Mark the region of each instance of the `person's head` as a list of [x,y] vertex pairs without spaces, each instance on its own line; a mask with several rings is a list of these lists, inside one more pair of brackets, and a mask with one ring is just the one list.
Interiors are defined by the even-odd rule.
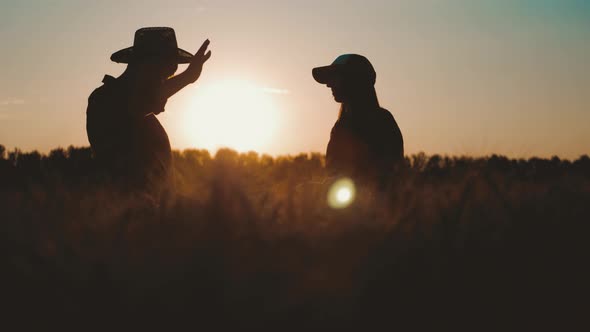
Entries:
[[164,80],[173,75],[176,71],[179,63],[189,63],[192,57],[191,53],[178,48],[175,33],[172,28],[164,27],[148,27],[136,30],[133,46],[123,49],[112,54],[111,60],[115,62],[128,64],[127,72],[148,83],[157,82]]
[[347,54],[339,56],[330,66],[318,67],[313,69],[312,74],[315,80],[319,83],[327,85],[332,91],[335,101],[344,104],[378,104],[374,86],[376,79],[376,73],[368,59],[363,56],[355,54]]
[[178,68],[178,64],[174,57],[158,56],[154,56],[150,57],[146,57],[132,60],[128,65],[127,70],[139,79],[148,83],[152,83],[161,82],[172,76]]

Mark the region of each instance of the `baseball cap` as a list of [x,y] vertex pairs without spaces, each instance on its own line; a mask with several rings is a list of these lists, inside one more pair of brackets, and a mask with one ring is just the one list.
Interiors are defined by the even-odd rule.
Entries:
[[358,80],[365,80],[374,85],[376,78],[376,73],[372,65],[366,57],[356,54],[345,54],[337,57],[331,65],[313,68],[312,75],[317,82],[323,84],[327,84],[337,78],[348,78]]

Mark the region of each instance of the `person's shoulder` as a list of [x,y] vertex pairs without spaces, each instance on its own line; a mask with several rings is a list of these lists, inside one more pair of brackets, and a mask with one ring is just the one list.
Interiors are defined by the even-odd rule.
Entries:
[[401,133],[399,126],[396,120],[391,112],[384,108],[380,107],[377,113],[378,113],[378,117],[380,124],[385,127],[383,128],[393,129],[397,132]]
[[98,102],[108,97],[112,91],[113,89],[112,88],[116,80],[115,78],[109,75],[105,75],[102,81],[103,85],[102,85],[95,89],[93,91],[90,95],[88,99],[89,103],[96,102]]
[[386,109],[382,107],[379,107],[377,114],[379,120],[385,122],[383,123],[387,123],[396,122],[394,117],[392,113]]
[[112,105],[116,105],[119,98],[118,93],[117,83],[115,78],[109,75],[105,75],[102,81],[103,84],[92,91],[88,98],[88,102],[86,112],[89,115],[95,115],[104,114],[114,106]]

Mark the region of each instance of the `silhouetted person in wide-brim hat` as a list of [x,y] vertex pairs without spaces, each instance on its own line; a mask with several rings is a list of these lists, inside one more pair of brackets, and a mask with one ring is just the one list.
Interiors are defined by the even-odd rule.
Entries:
[[331,88],[334,98],[341,106],[338,119],[332,129],[326,153],[326,168],[335,175],[344,175],[366,180],[384,181],[404,164],[404,151],[402,134],[394,118],[390,112],[379,105],[375,89],[376,73],[371,63],[363,56],[355,54],[346,54],[338,57],[331,65],[314,68],[312,74],[316,81]]
[[[116,78],[106,75],[103,80],[103,85],[92,92],[88,100],[87,117],[87,132],[94,156],[99,165],[112,176],[116,182],[131,189],[155,190],[168,179],[171,165],[171,146],[166,132],[155,116],[164,111],[167,99],[189,84],[195,82],[200,76],[203,65],[211,55],[210,51],[205,53],[209,44],[207,39],[194,55],[178,47],[174,30],[166,27],[150,27],[136,30],[133,46],[116,52],[111,57],[111,61],[129,64],[123,74]],[[181,63],[189,63],[188,68],[180,74],[173,76]]]

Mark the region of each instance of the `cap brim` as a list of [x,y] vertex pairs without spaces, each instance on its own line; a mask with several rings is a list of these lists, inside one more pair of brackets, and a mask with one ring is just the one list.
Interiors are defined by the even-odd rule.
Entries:
[[313,68],[312,73],[312,75],[315,80],[316,81],[321,84],[326,84],[334,80],[339,74],[336,67],[332,65],[328,66],[326,66]]
[[[110,58],[111,60],[117,63],[130,63],[133,58],[134,51],[134,47],[129,47],[118,51],[112,54]],[[182,49],[178,48],[177,51],[177,64],[183,64],[190,63],[193,56],[192,54]]]

